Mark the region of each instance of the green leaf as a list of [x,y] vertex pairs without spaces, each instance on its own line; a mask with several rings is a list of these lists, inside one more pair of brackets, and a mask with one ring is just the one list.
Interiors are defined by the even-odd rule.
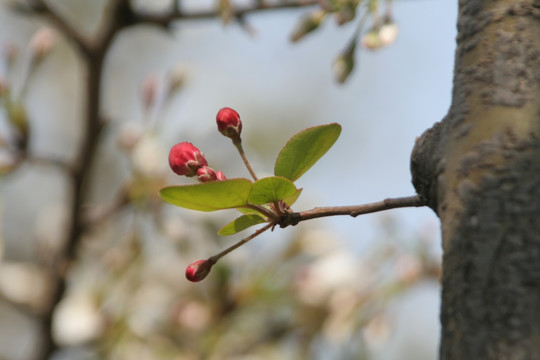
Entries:
[[226,225],[217,233],[223,236],[232,235],[237,233],[250,227],[268,221],[264,217],[254,214],[248,215],[243,215]]
[[296,201],[300,195],[303,189],[298,189],[294,195],[284,198],[283,200],[289,207],[293,205]]
[[229,179],[229,180],[209,182],[191,185],[165,187],[158,192],[163,200],[177,206],[189,209],[203,211],[212,211],[224,209],[240,207],[246,205],[248,196],[252,187],[252,183],[246,179]]
[[317,162],[332,146],[338,138],[341,132],[341,126],[335,122],[330,124],[316,126],[303,130],[292,137],[282,149],[279,154],[275,163],[274,174],[295,181]]
[[258,180],[253,183],[251,191],[248,197],[248,201],[253,204],[260,205],[283,199],[294,195],[297,190],[294,184],[288,179],[281,177],[267,177]]
[[[263,216],[265,215],[255,209],[243,207],[240,207],[236,209],[241,213],[245,215],[256,215]],[[270,207],[266,207],[266,208],[270,210]]]

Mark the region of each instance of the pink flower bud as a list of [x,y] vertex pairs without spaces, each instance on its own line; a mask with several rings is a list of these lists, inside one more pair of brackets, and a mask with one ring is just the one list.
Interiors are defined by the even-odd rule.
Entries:
[[202,166],[204,167],[200,167],[197,171],[197,176],[199,181],[204,183],[205,182],[213,181],[217,180],[216,172],[211,168],[207,166]]
[[199,168],[209,165],[202,152],[192,144],[188,142],[183,142],[175,145],[171,148],[169,155],[169,164],[171,168],[176,174],[191,177],[196,175]]
[[198,260],[193,262],[186,268],[185,275],[187,279],[192,282],[198,282],[202,280],[210,273],[211,269],[215,262],[216,261],[206,260]]
[[236,141],[240,141],[240,135],[242,128],[242,123],[239,115],[235,110],[231,108],[226,107],[219,110],[217,114],[216,119],[218,129],[223,135],[232,139]]
[[216,174],[216,179],[217,181],[221,181],[226,180],[226,178],[225,174],[221,171],[217,171]]

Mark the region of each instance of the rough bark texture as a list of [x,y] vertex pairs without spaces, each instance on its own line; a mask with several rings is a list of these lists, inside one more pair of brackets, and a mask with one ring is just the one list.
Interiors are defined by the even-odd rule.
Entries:
[[424,198],[441,219],[443,246],[442,306],[441,311],[442,334],[440,360],[540,359],[540,0],[460,0],[459,7],[458,32],[452,105],[446,117],[418,139],[411,161],[413,182],[420,196]]

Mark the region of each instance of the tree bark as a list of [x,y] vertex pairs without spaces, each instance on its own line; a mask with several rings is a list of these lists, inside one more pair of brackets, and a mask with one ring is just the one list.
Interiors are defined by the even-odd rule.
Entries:
[[438,215],[441,221],[443,257],[440,360],[540,359],[540,0],[460,0],[452,104],[446,117],[418,139],[411,160],[413,181],[418,193]]

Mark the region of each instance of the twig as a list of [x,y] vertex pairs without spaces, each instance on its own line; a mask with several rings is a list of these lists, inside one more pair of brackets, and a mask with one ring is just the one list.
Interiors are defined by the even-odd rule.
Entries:
[[234,141],[233,139],[233,143],[237,149],[244,163],[250,174],[254,180],[255,181],[259,180],[258,179],[246,156],[241,143],[240,141]]
[[243,245],[264,232],[274,226],[275,224],[271,222],[259,229],[249,236],[241,240],[235,244],[219,253],[207,259],[213,263],[215,263],[221,258],[239,247]]
[[[167,27],[173,22],[179,20],[191,20],[212,19],[220,16],[219,12],[210,8],[209,10],[202,10],[186,12],[174,10],[165,14],[154,15],[140,14],[135,14],[134,23],[141,23],[152,24]],[[257,13],[265,11],[300,8],[317,5],[320,1],[316,0],[294,0],[292,1],[282,2],[270,5],[266,4],[254,4],[242,6],[238,6],[232,9],[231,17],[235,18],[241,18],[248,14],[257,12]]]
[[417,195],[413,196],[396,198],[388,198],[378,202],[370,203],[361,205],[347,206],[319,207],[306,211],[287,214],[283,216],[281,222],[278,223],[282,228],[290,225],[295,225],[302,221],[322,217],[341,215],[347,215],[355,217],[359,215],[377,212],[395,208],[410,207],[419,207],[426,206],[426,203]]

